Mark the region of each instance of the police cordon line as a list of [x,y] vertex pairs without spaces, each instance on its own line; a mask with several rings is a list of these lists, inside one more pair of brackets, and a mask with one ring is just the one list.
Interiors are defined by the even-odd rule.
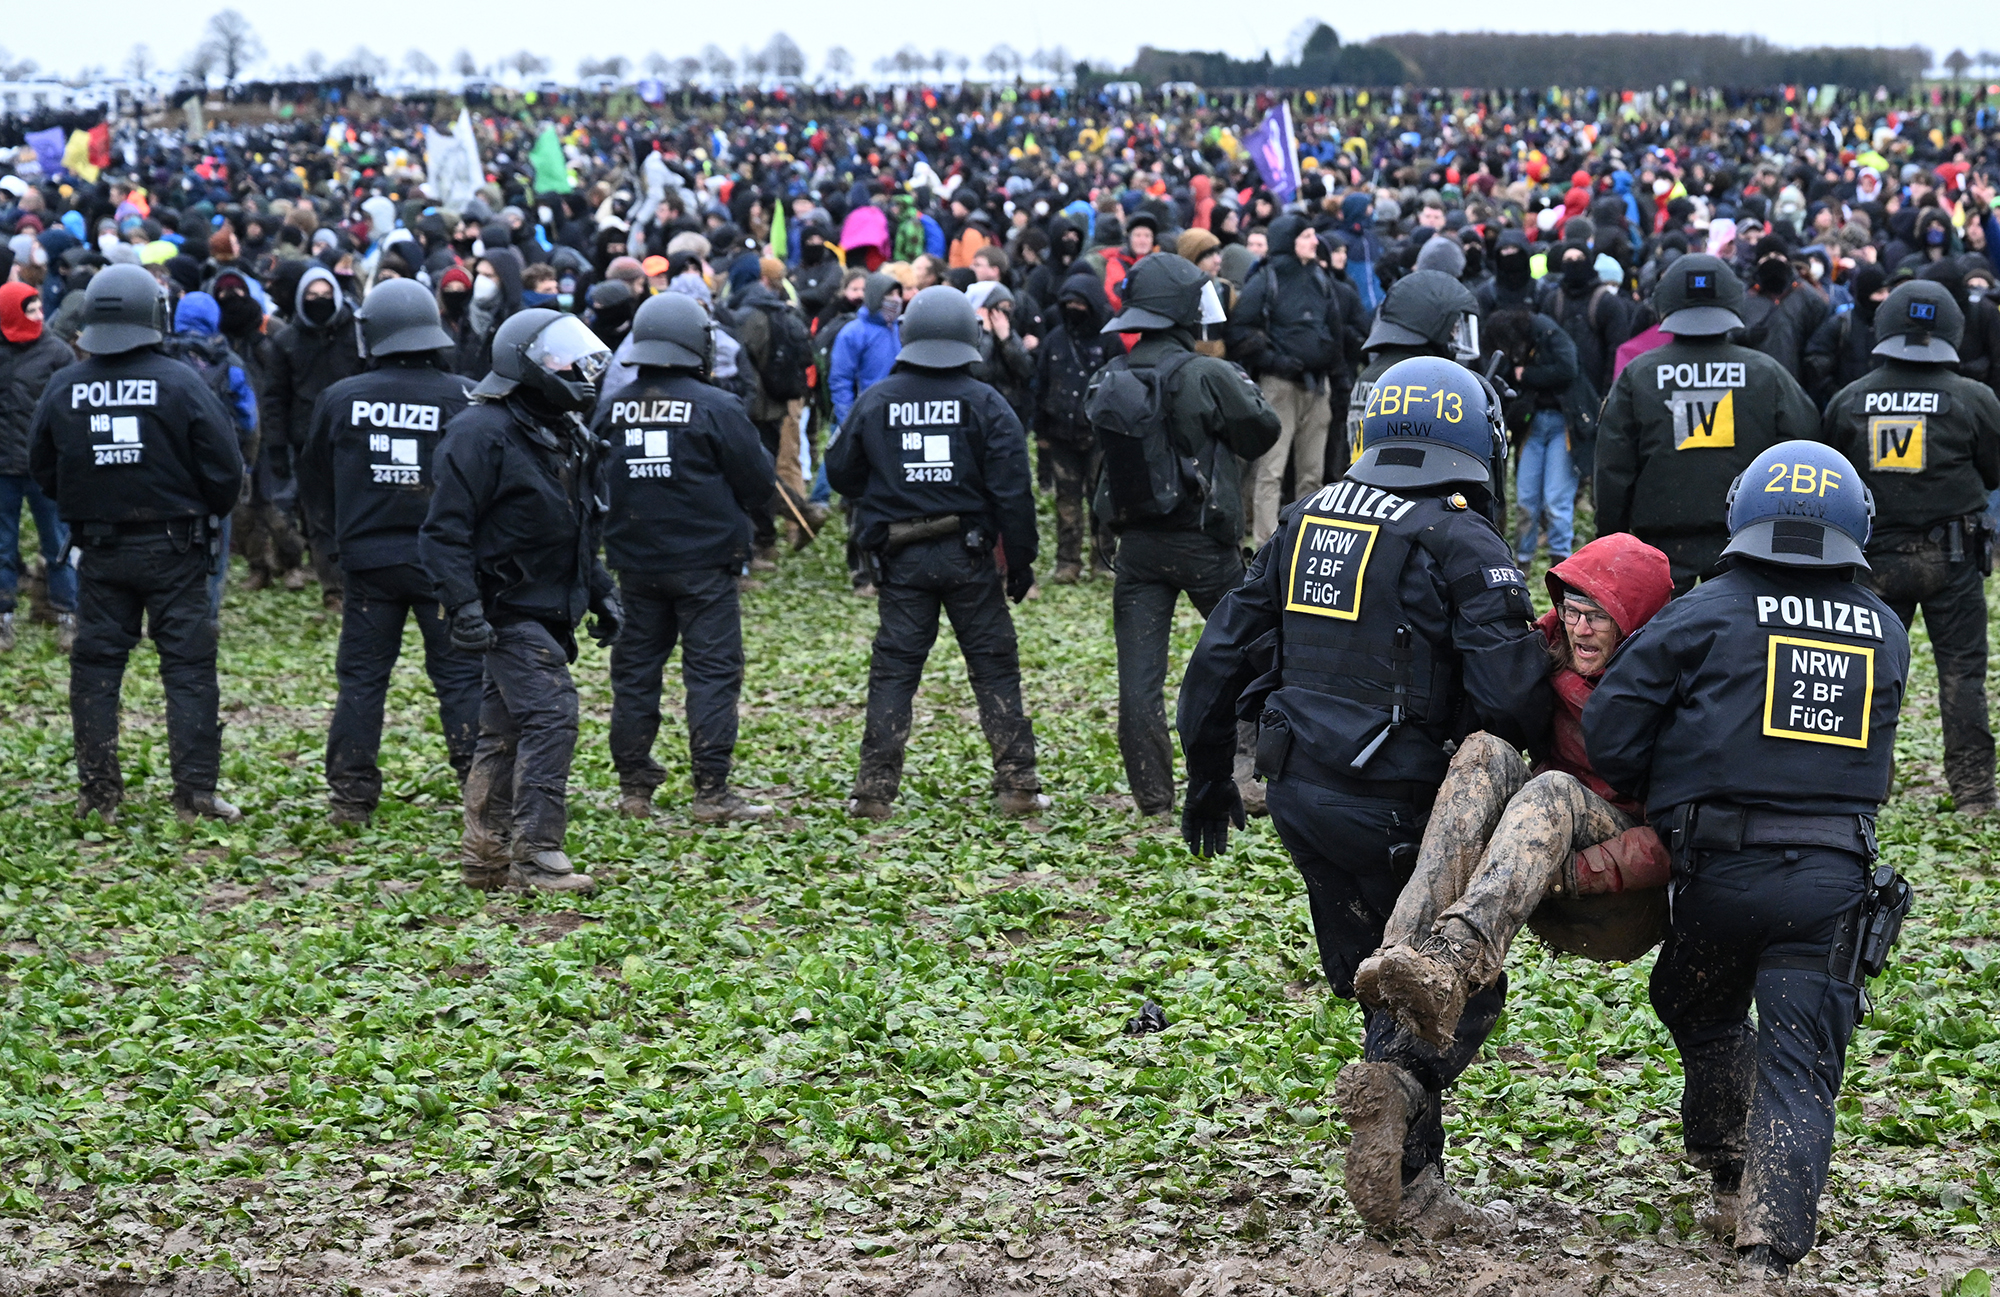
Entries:
[[[1984,711],[1985,494],[2000,485],[2000,401],[1955,367],[1965,319],[1946,287],[1917,278],[1888,290],[1873,316],[1877,365],[1817,407],[1781,363],[1742,344],[1744,289],[1726,262],[1691,252],[1664,269],[1652,299],[1663,341],[1619,366],[1596,421],[1599,539],[1557,559],[1545,578],[1552,611],[1537,618],[1524,557],[1502,530],[1512,448],[1508,413],[1565,345],[1530,321],[1526,354],[1481,348],[1475,297],[1446,272],[1419,269],[1395,282],[1367,338],[1337,479],[1301,482],[1259,539],[1257,462],[1292,435],[1324,384],[1252,376],[1210,345],[1216,284],[1194,258],[1138,255],[1117,279],[1118,310],[1063,319],[1037,346],[1105,346],[1080,395],[1096,454],[1091,515],[1115,555],[1120,747],[1138,810],[1170,818],[1176,789],[1163,694],[1171,613],[1184,592],[1207,620],[1181,686],[1176,724],[1189,775],[1179,828],[1196,856],[1219,856],[1259,800],[1303,878],[1327,984],[1364,1007],[1364,1049],[1335,1087],[1352,1135],[1344,1188],[1372,1230],[1491,1238],[1512,1228],[1511,1205],[1469,1202],[1443,1179],[1444,1097],[1494,1029],[1506,998],[1505,951],[1523,926],[1579,958],[1633,960],[1658,946],[1649,998],[1682,1053],[1686,1153],[1713,1181],[1703,1219],[1755,1274],[1784,1274],[1814,1246],[1844,1049],[1914,894],[1876,855],[1918,606],[1933,623],[1950,782],[1961,813],[1993,811],[1993,746]],[[324,385],[298,429],[299,510],[346,591],[326,764],[333,820],[365,823],[379,804],[382,710],[406,618],[416,617],[464,807],[459,877],[474,889],[595,890],[567,853],[567,783],[578,734],[577,629],[610,647],[612,753],[625,814],[654,816],[662,671],[680,645],[698,823],[759,822],[776,814],[730,787],[744,665],[740,602],[760,518],[787,508],[814,531],[749,400],[723,384],[719,321],[692,290],[648,294],[616,349],[577,314],[533,304],[498,321],[479,381],[458,375],[438,296],[411,277],[378,281],[353,314],[357,370]],[[854,279],[889,355],[850,393],[821,460],[828,486],[846,500],[856,572],[880,608],[851,816],[894,816],[919,680],[942,615],[952,622],[992,754],[994,810],[1018,817],[1048,813],[1013,623],[1040,557],[1028,432],[1006,388],[999,311],[942,282],[910,291]],[[70,683],[82,817],[115,824],[123,798],[117,700],[143,616],[160,651],[176,811],[188,818],[240,819],[220,793],[217,575],[228,516],[257,493],[230,383],[171,351],[164,284],[142,266],[108,265],[83,290],[78,361],[51,371],[29,423],[29,469],[81,553]],[[1281,277],[1321,282],[1299,251]],[[767,319],[763,352],[788,345]]]

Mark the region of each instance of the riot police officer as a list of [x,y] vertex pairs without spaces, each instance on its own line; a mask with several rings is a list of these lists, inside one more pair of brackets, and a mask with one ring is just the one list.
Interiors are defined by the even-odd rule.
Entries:
[[1780,363],[1763,353],[1730,341],[1727,334],[1742,327],[1743,286],[1726,264],[1713,256],[1698,254],[1680,257],[1660,277],[1653,297],[1662,328],[1675,340],[1635,358],[1614,382],[1599,423],[1595,487],[1598,535],[1627,531],[1668,554],[1678,594],[1713,573],[1728,537],[1721,504],[1728,486],[1754,457],[1782,440],[1816,438],[1820,420],[1811,399]]
[[55,372],[38,402],[30,428],[30,470],[41,490],[55,501],[81,552],[77,637],[71,660],[70,702],[81,794],[76,813],[114,820],[125,789],[118,754],[120,689],[127,661],[145,623],[157,649],[166,701],[174,806],[181,819],[239,820],[240,812],[217,794],[221,741],[215,631],[206,587],[215,563],[227,561],[219,547],[220,521],[235,505],[244,485],[244,465],[232,418],[193,369],[160,353],[168,316],[161,285],[137,265],[100,270],[87,288],[80,345],[91,357]]
[[[1024,430],[1002,396],[965,372],[979,360],[979,324],[970,302],[955,289],[938,285],[920,292],[902,314],[901,345],[893,371],[858,397],[827,453],[826,468],[832,488],[858,501],[854,520],[860,548],[878,571],[880,620],[872,649],[866,722],[850,811],[861,818],[886,818],[899,791],[914,695],[944,611],[958,639],[993,758],[996,809],[1007,815],[1028,815],[1047,807],[1038,779],[1033,731],[1022,704],[1018,647],[1006,599],[1019,603],[1031,588],[1038,543]],[[1003,546],[1007,568],[1004,581],[995,564],[995,542]]]
[[[1253,461],[1278,443],[1280,416],[1242,370],[1223,359],[1195,354],[1192,344],[1207,312],[1219,322],[1222,305],[1196,265],[1180,257],[1147,257],[1134,268],[1126,286],[1122,311],[1101,330],[1108,335],[1138,330],[1142,336],[1128,355],[1115,358],[1093,378],[1084,402],[1106,454],[1094,511],[1120,538],[1112,605],[1120,684],[1118,736],[1126,774],[1139,814],[1167,816],[1174,806],[1173,752],[1162,697],[1174,609],[1183,591],[1204,616],[1243,578],[1240,544],[1244,523],[1238,459]],[[1245,778],[1251,796],[1262,788]],[[1158,483],[1171,484],[1163,500]]]
[[1646,815],[1674,856],[1671,931],[1650,978],[1651,1003],[1674,1038],[1684,1064],[1683,1137],[1691,1161],[1713,1175],[1715,1221],[1755,1274],[1782,1274],[1814,1245],[1816,1209],[1830,1162],[1842,1065],[1859,1010],[1862,974],[1879,969],[1909,895],[1890,869],[1873,869],[1875,812],[1889,791],[1896,726],[1908,668],[1907,633],[1886,602],[1851,578],[1869,540],[1872,502],[1855,468],[1819,442],[1790,441],[1757,454],[1727,492],[1729,568],[1667,606],[1615,655],[1582,714],[1590,764],[1622,795],[1645,797]]
[[1823,439],[1850,458],[1874,493],[1878,510],[1868,547],[1869,583],[1908,628],[1921,605],[1936,660],[1947,780],[1960,813],[1983,815],[1995,810],[1995,746],[1988,720],[1985,687],[1988,639],[1984,577],[1992,565],[1985,511],[1989,491],[2000,485],[2000,403],[1987,385],[1954,372],[1964,316],[1944,285],[1920,279],[1900,285],[1876,311],[1876,354],[1885,363],[1840,391],[1827,406]]
[[424,644],[426,671],[434,687],[451,766],[462,784],[471,765],[480,702],[482,666],[478,656],[452,646],[449,619],[419,556],[418,539],[434,491],[433,457],[448,425],[468,405],[470,385],[445,367],[452,341],[442,327],[435,297],[412,279],[378,284],[357,313],[370,371],[333,383],[314,405],[299,463],[300,502],[314,535],[334,538],[345,591],[345,611],[335,663],[339,690],[329,727],[325,762],[333,822],[363,824],[370,820],[381,796],[379,753],[386,695],[400,650],[405,619],[414,613]]
[[[1257,763],[1272,820],[1305,881],[1323,970],[1335,995],[1352,999],[1357,965],[1376,948],[1410,871],[1454,742],[1481,728],[1518,747],[1547,724],[1552,704],[1548,659],[1522,572],[1484,509],[1493,464],[1505,455],[1498,415],[1477,376],[1449,359],[1421,356],[1378,374],[1365,399],[1362,454],[1343,479],[1288,507],[1243,581],[1211,614],[1182,684],[1178,725],[1190,772],[1182,829],[1192,851],[1205,856],[1225,850],[1230,824],[1244,822],[1230,767],[1238,714],[1258,715]],[[1442,1093],[1472,1060],[1497,1019],[1505,995],[1505,976],[1469,999],[1449,1048],[1439,1052],[1379,1010],[1365,1008],[1364,1060],[1342,1070],[1336,1095],[1354,1135],[1345,1170],[1348,1197],[1378,1230],[1404,1224],[1429,1234],[1499,1223],[1503,1208],[1469,1208],[1442,1182]]]
[[493,370],[472,390],[472,404],[452,421],[434,460],[435,488],[419,538],[419,553],[450,615],[453,646],[485,656],[478,736],[465,788],[460,877],[471,887],[591,891],[595,881],[575,871],[565,851],[566,787],[578,729],[578,696],[566,665],[576,658],[575,628],[587,611],[595,614],[591,634],[605,644],[615,641],[623,618],[613,581],[596,557],[601,522],[594,493],[595,444],[584,421],[610,353],[577,317],[534,307],[507,318],[493,336]]
[[653,795],[666,773],[650,753],[659,728],[662,672],[677,640],[681,643],[691,762],[696,795],[690,815],[703,824],[767,819],[773,808],[747,802],[729,788],[744,664],[737,578],[751,552],[754,512],[767,516],[777,481],[770,460],[739,399],[705,382],[713,361],[712,323],[699,304],[682,294],[651,297],[636,313],[630,335],[637,380],[598,407],[593,429],[603,446],[606,563],[616,572],[628,621],[611,654],[613,697],[609,744],[621,787],[620,809],[635,818],[653,815]]
[[1392,365],[1421,356],[1439,356],[1470,364],[1480,359],[1478,300],[1460,281],[1440,271],[1424,270],[1405,275],[1391,286],[1364,345],[1367,361],[1351,392],[1346,417],[1347,458],[1350,463],[1363,452],[1362,424],[1371,388]]

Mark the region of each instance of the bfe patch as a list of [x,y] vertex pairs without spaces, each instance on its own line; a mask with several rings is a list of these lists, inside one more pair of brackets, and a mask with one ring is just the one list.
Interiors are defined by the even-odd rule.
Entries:
[[1308,515],[1301,516],[1293,551],[1286,611],[1357,621],[1368,561],[1381,525]]
[[1872,705],[1874,649],[1779,635],[1771,635],[1768,642],[1766,698],[1763,732],[1767,737],[1866,748]]

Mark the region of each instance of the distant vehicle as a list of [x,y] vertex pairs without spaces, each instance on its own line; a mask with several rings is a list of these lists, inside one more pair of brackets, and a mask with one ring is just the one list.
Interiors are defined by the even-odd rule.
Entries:
[[579,83],[579,89],[584,93],[596,95],[607,95],[617,92],[621,85],[620,78],[611,75],[599,74],[582,78]]
[[1196,83],[1189,81],[1173,81],[1162,83],[1159,89],[1162,96],[1168,98],[1183,97],[1196,98],[1202,94],[1201,87]]
[[1119,81],[1107,83],[1102,92],[1121,106],[1128,106],[1143,99],[1145,91],[1141,83],[1134,81]]
[[535,87],[536,94],[542,98],[560,98],[565,91],[558,81],[545,80],[538,83]]
[[464,80],[461,87],[461,96],[468,100],[484,100],[490,96],[493,84],[485,78],[471,77]]

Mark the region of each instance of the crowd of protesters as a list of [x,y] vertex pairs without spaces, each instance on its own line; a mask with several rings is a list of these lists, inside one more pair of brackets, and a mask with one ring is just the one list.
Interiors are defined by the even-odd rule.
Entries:
[[413,278],[437,295],[459,374],[484,376],[497,328],[533,305],[576,313],[614,350],[649,295],[686,294],[720,325],[711,381],[739,394],[778,466],[784,509],[757,522],[756,571],[819,532],[832,502],[816,457],[859,393],[890,370],[902,302],[934,283],[965,290],[985,330],[979,376],[1006,397],[1036,446],[1041,488],[1055,496],[1058,583],[1110,566],[1112,541],[1092,527],[1093,435],[1081,415],[1083,386],[1120,341],[1099,335],[1133,266],[1145,256],[1185,256],[1211,277],[1231,314],[1201,344],[1246,366],[1284,418],[1284,436],[1243,473],[1249,545],[1270,533],[1280,504],[1344,471],[1346,407],[1375,311],[1396,279],[1417,269],[1446,271],[1473,291],[1514,385],[1507,421],[1518,442],[1517,553],[1567,556],[1599,402],[1624,361],[1661,340],[1646,301],[1663,266],[1693,250],[1721,255],[1752,285],[1744,339],[1779,360],[1821,403],[1871,365],[1873,309],[1900,280],[1919,275],[1948,287],[1968,318],[1960,370],[2000,388],[2000,316],[1992,290],[2000,257],[2000,121],[1986,97],[1858,95],[1817,111],[1796,94],[1296,95],[1297,176],[1264,174],[1242,145],[1274,101],[1257,94],[1122,107],[1068,93],[907,90],[828,105],[763,94],[635,116],[484,111],[474,122],[484,183],[449,196],[423,171],[432,103],[214,126],[203,137],[126,122],[100,133],[102,158],[76,170],[45,168],[27,147],[0,167],[0,514],[34,513],[44,561],[25,565],[12,538],[0,544],[0,642],[13,643],[13,595],[27,566],[61,635],[73,634],[74,581],[59,520],[26,474],[26,424],[48,375],[73,358],[85,285],[105,265],[147,266],[166,288],[175,354],[200,371],[237,420],[254,486],[231,528],[250,586],[320,584],[329,607],[340,603],[339,572],[299,514],[295,459],[318,393],[364,368],[352,313],[383,280]]

